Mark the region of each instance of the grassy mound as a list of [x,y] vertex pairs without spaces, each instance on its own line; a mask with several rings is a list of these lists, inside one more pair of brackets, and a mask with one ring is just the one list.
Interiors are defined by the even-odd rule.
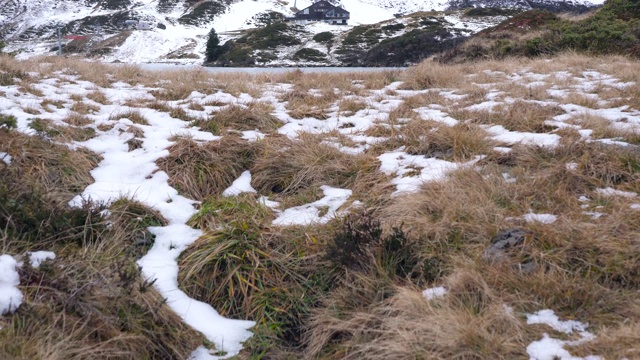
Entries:
[[503,58],[509,56],[538,56],[555,54],[562,51],[571,50],[593,54],[619,54],[640,57],[640,7],[636,1],[626,0],[610,0],[590,16],[564,17],[540,10],[533,10],[519,14],[497,26],[483,31],[469,39],[464,44],[445,53],[439,59],[444,62],[457,62],[487,58]]

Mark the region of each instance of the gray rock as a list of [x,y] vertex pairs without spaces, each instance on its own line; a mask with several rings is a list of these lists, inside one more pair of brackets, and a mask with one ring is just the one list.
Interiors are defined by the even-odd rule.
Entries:
[[[500,231],[493,239],[490,246],[484,251],[483,256],[485,260],[492,262],[501,262],[506,260],[510,257],[508,253],[516,249],[522,251],[524,250],[525,240],[533,235],[531,231],[515,228]],[[536,264],[532,262],[522,263],[516,265],[517,269],[525,273],[531,272],[536,268]]]

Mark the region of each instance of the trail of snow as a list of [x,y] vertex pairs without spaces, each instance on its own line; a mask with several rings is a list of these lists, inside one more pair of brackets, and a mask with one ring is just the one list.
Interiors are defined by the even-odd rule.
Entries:
[[[159,211],[168,221],[168,226],[148,228],[156,237],[153,247],[138,262],[145,277],[156,280],[154,285],[167,300],[167,304],[188,324],[200,332],[220,350],[227,352],[224,357],[236,355],[242,348],[242,342],[253,335],[248,329],[255,325],[254,321],[233,320],[222,317],[208,304],[192,299],[179,289],[177,280],[178,270],[177,258],[188,246],[201,236],[202,232],[186,225],[187,221],[196,211],[193,205],[195,202],[180,195],[177,190],[168,184],[169,177],[164,171],[158,171],[155,161],[168,154],[167,147],[171,145],[169,138],[178,133],[185,133],[199,139],[216,140],[212,134],[188,128],[188,123],[170,117],[166,114],[148,110],[145,113],[150,125],[137,125],[145,132],[142,147],[129,152],[126,142],[133,135],[123,132],[130,122],[126,119],[118,120],[113,129],[102,133],[97,137],[80,144],[98,153],[104,158],[91,173],[96,182],[87,187],[81,196],[77,196],[69,204],[73,206],[79,206],[83,199],[109,203],[121,198],[135,199]],[[194,357],[203,360],[208,351],[199,348]],[[209,358],[223,358],[212,354]]]

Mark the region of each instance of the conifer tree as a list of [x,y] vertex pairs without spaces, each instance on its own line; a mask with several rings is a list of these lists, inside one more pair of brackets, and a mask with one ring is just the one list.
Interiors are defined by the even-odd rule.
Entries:
[[205,53],[206,57],[206,62],[212,62],[216,60],[221,54],[222,47],[219,44],[219,39],[217,33],[213,27],[208,34],[208,40],[207,40]]

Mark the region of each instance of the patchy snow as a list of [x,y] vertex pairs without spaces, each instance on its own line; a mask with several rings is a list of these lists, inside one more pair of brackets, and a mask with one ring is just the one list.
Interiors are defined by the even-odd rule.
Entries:
[[280,211],[276,209],[280,206],[280,203],[275,201],[269,200],[270,199],[266,196],[260,196],[258,200],[259,203],[274,210],[274,211],[278,212]]
[[441,286],[439,287],[429,288],[424,290],[422,293],[425,298],[427,301],[445,296],[447,292],[446,288],[445,288]]
[[321,199],[312,203],[294,207],[284,210],[271,224],[278,226],[307,225],[317,223],[321,224],[326,223],[335,217],[340,207],[345,204],[353,192],[347,189],[339,189],[324,185],[321,188],[325,196]]
[[223,191],[222,196],[228,197],[231,196],[236,196],[243,193],[255,193],[256,191],[251,185],[251,181],[252,177],[250,171],[247,170],[242,173],[239,178],[234,181],[231,186]]
[[633,192],[623,191],[614,189],[610,187],[606,187],[608,188],[604,188],[596,189],[596,192],[604,196],[618,196],[623,197],[632,198],[637,196],[637,193]]
[[381,163],[380,170],[388,175],[396,175],[392,182],[397,188],[395,195],[408,192],[417,192],[422,184],[431,181],[441,180],[445,178],[448,173],[454,170],[470,166],[476,163],[482,157],[476,157],[476,159],[463,163],[451,162],[435,158],[430,158],[420,155],[411,155],[401,150],[398,151],[385,153],[378,157]]
[[607,214],[599,212],[594,212],[586,211],[582,214],[589,216],[593,219],[598,219],[603,216]]
[[530,213],[523,215],[523,219],[528,222],[537,222],[545,224],[549,224],[553,223],[557,220],[557,216],[552,214],[541,214]]
[[600,356],[574,357],[564,348],[567,346],[576,346],[588,341],[592,340],[596,337],[586,330],[588,324],[573,320],[560,320],[553,310],[545,309],[532,314],[527,314],[527,324],[544,324],[559,332],[570,334],[576,333],[581,337],[577,340],[570,341],[551,338],[547,333],[543,333],[543,338],[528,345],[526,349],[531,360],[602,360]]
[[579,164],[574,162],[570,162],[572,163],[566,163],[565,166],[568,171],[576,171],[578,168]]
[[256,130],[249,130],[247,131],[243,131],[242,133],[242,137],[240,138],[250,141],[257,141],[263,139],[266,135]]
[[508,173],[502,173],[502,176],[505,182],[508,183],[515,183],[517,180],[518,179],[512,176]]
[[632,204],[631,203],[630,208],[636,210],[640,210],[640,204],[636,204],[638,203],[634,204]]
[[581,322],[573,320],[567,320],[563,321],[555,314],[553,310],[545,309],[532,314],[527,314],[527,324],[545,324],[549,326],[555,330],[563,333],[570,334],[575,331],[583,332],[587,329],[587,325]]
[[0,160],[4,162],[6,165],[10,165],[12,161],[12,156],[5,152],[0,152]]
[[602,360],[604,359],[598,356],[577,357],[573,356],[563,347],[567,345],[567,341],[552,338],[545,332],[542,339],[531,343],[527,346],[526,350],[531,360]]
[[459,121],[451,117],[446,113],[440,110],[426,107],[421,108],[417,108],[413,110],[418,113],[422,119],[436,121],[444,124],[449,126],[453,126],[459,123]]
[[20,284],[19,275],[16,268],[20,265],[11,255],[4,254],[0,256],[0,316],[14,312],[22,303],[23,295],[17,287]]
[[30,264],[33,268],[39,268],[40,264],[45,261],[48,260],[53,260],[56,258],[56,254],[54,252],[48,251],[37,251],[33,252],[28,253]]

